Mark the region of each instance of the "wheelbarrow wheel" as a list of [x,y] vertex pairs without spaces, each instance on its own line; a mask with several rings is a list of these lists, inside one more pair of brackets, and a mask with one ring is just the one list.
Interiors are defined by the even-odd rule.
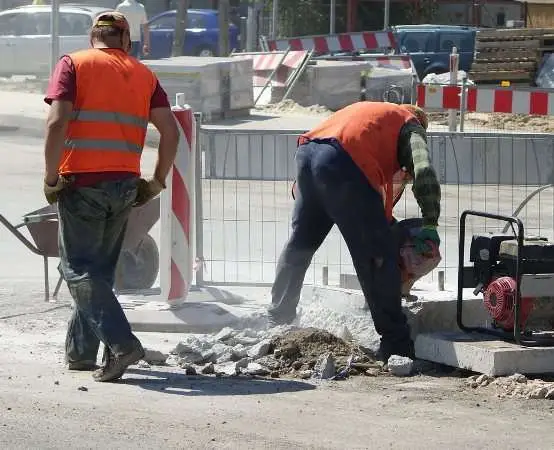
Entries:
[[141,290],[151,288],[156,280],[159,270],[159,253],[157,245],[153,238],[147,234],[135,248],[122,250],[116,269],[115,280],[115,288],[118,291],[131,290]]

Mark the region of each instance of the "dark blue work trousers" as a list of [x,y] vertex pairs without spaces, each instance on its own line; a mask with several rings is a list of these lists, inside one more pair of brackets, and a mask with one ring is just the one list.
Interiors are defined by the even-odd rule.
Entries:
[[69,188],[63,191],[58,200],[60,265],[60,270],[74,300],[75,306],[69,322],[66,340],[66,362],[95,362],[101,341],[116,355],[124,354],[134,349],[138,340],[133,334],[129,323],[113,291],[115,272],[132,206],[137,194],[137,178],[118,181],[106,181],[90,187]]
[[314,254],[321,245],[335,223],[338,227],[349,249],[358,278],[373,318],[376,330],[381,336],[381,347],[388,353],[410,354],[413,344],[410,338],[410,330],[401,307],[401,278],[398,260],[398,253],[380,194],[368,183],[367,178],[336,140],[318,140],[299,146],[296,154],[297,176],[297,188],[292,223],[292,233],[279,259],[276,276],[272,289],[272,304],[268,312],[276,322],[289,322],[295,317],[304,278]]

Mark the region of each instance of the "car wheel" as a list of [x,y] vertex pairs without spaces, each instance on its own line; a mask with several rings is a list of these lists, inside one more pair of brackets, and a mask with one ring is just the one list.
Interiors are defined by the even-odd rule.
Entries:
[[207,47],[202,47],[198,49],[197,48],[196,54],[197,56],[202,57],[214,57],[215,55],[214,51],[211,48]]

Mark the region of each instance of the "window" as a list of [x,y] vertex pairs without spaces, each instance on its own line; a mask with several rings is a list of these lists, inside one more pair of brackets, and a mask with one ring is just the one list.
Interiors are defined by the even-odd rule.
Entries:
[[7,36],[20,35],[21,33],[20,18],[20,14],[7,14],[0,16],[0,36]]
[[176,20],[175,16],[171,15],[165,15],[155,20],[150,23],[150,29],[154,30],[157,29],[169,29],[174,30],[175,26]]
[[[150,23],[150,29],[155,30],[155,29],[174,30],[176,22],[176,15],[166,15],[155,20]],[[187,29],[196,28],[206,29],[206,22],[202,14],[189,13],[187,16]]]
[[458,52],[471,52],[473,49],[473,39],[471,33],[441,33],[440,37],[439,48],[439,52],[446,52],[450,53],[453,47],[457,48]]
[[60,13],[59,30],[59,34],[65,36],[77,36],[88,35],[89,31],[92,26],[92,20],[90,16],[85,14],[69,13]]
[[187,28],[197,28],[204,29],[206,28],[206,24],[203,15],[199,14],[188,13],[187,18]]
[[430,37],[433,33],[425,32],[407,32],[404,37],[402,41],[402,45],[406,52],[413,53],[424,52],[428,51],[428,45]]

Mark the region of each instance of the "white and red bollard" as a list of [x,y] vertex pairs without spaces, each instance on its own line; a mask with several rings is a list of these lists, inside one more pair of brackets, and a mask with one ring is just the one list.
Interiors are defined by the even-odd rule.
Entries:
[[180,131],[179,145],[174,165],[166,180],[167,188],[161,193],[160,270],[160,284],[162,297],[173,307],[182,304],[187,298],[193,278],[194,249],[193,245],[194,221],[195,178],[196,136],[196,125],[194,115],[190,106],[185,104],[185,94],[176,94],[176,105],[172,109]]

